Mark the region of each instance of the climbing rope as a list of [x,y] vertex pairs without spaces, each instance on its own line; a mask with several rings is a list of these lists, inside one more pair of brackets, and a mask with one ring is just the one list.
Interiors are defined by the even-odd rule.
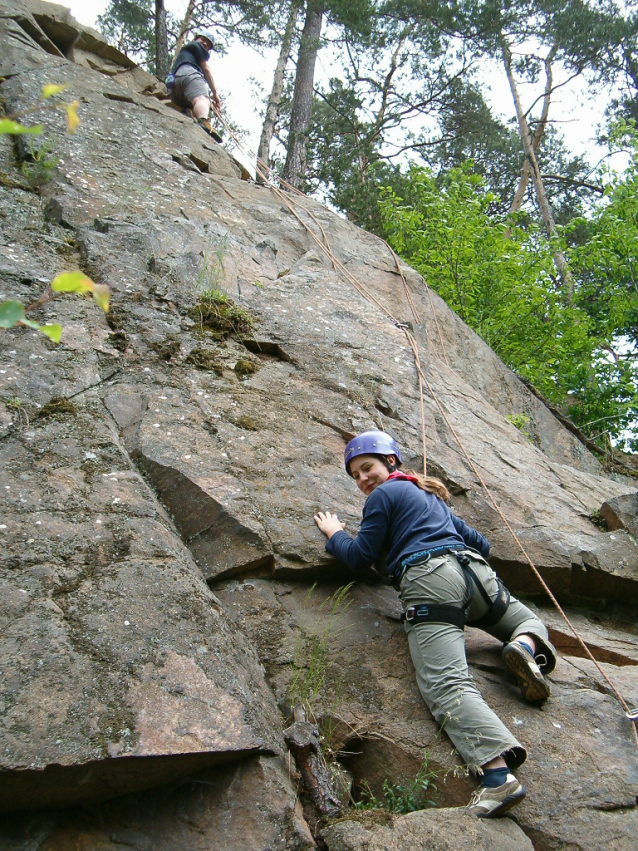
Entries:
[[[583,639],[562,608],[494,498],[489,488],[465,448],[421,366],[417,341],[407,325],[399,321],[385,305],[339,261],[332,251],[325,231],[315,216],[299,199],[307,199],[304,194],[277,175],[259,158],[244,150],[233,131],[219,112],[218,117],[239,151],[256,163],[256,173],[299,222],[330,261],[334,270],[340,273],[362,297],[379,308],[405,336],[414,356],[419,386],[423,456],[423,473],[427,476],[424,392],[424,384],[431,397],[488,499],[501,519],[544,590],[576,639],[586,656],[592,662],[619,702],[631,724],[635,742],[638,749],[638,711],[631,709],[596,659]],[[389,244],[382,240],[391,252],[403,285],[405,296],[416,324],[420,324],[419,315],[398,257]],[[451,369],[429,287],[424,281],[445,364]],[[322,238],[320,240],[298,213],[294,206],[300,207],[319,228]]]

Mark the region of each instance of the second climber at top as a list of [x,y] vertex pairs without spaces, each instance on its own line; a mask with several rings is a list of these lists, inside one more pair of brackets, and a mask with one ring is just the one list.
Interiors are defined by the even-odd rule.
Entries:
[[173,103],[182,108],[191,110],[194,118],[216,141],[221,142],[221,136],[211,127],[209,119],[212,99],[212,107],[215,112],[219,112],[221,105],[209,61],[214,41],[214,33],[207,29],[201,29],[195,34],[195,38],[180,50],[172,66],[166,82],[168,91]]

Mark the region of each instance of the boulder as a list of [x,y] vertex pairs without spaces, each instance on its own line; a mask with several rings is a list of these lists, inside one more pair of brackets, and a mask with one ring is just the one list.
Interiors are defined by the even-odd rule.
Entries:
[[14,814],[5,816],[0,827],[0,845],[4,851],[35,851],[42,848],[52,851],[82,850],[119,851],[123,846],[134,851],[176,851],[208,851],[222,848],[226,851],[269,851],[279,847],[296,851],[310,851],[316,847],[306,824],[285,766],[280,758],[254,757],[247,760],[193,774],[186,779],[159,787],[152,792],[137,793],[126,798],[90,807],[70,809],[42,814]]
[[351,820],[346,819],[324,830],[322,835],[330,851],[401,851],[407,847],[416,851],[533,851],[534,846],[516,823],[508,819],[492,820],[479,819],[461,810],[453,809],[442,809],[433,811],[422,811],[385,819],[386,823],[380,823],[374,818]]
[[[66,806],[146,788],[215,764],[262,751],[281,750],[281,724],[254,651],[231,626],[165,514],[93,404],[77,401],[74,406],[51,405],[1,444],[3,543],[0,565],[4,587],[0,609],[2,632],[0,659],[2,716],[0,799],[3,810]],[[28,348],[39,350],[35,339]]]
[[600,514],[606,522],[609,530],[614,531],[622,529],[635,537],[638,537],[638,494],[634,492],[616,497],[604,503],[600,510]]

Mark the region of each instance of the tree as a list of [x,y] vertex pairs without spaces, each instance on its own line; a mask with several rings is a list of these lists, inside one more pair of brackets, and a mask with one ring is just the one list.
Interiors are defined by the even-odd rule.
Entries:
[[[565,235],[556,235],[573,271],[574,289],[571,298],[553,275],[553,247],[540,229],[517,224],[520,216],[493,212],[499,207],[480,176],[473,174],[469,168],[453,169],[437,178],[427,170],[412,168],[403,198],[388,189],[380,210],[392,245],[513,370],[531,382],[546,398],[564,410],[583,431],[604,446],[608,437],[632,451],[638,450],[638,269],[634,248],[638,241],[638,141],[634,141],[634,159],[627,173],[610,181],[606,200],[589,217],[574,221]],[[569,235],[579,229],[578,243],[570,244]]]
[[622,149],[630,152],[630,163],[623,174],[606,174],[605,203],[601,203],[588,218],[577,219],[572,222],[566,236],[580,230],[578,241],[567,248],[570,265],[580,283],[576,293],[577,304],[587,313],[599,343],[597,357],[591,372],[583,373],[581,390],[576,398],[574,416],[581,422],[587,421],[587,429],[609,434],[628,450],[638,452],[638,257],[636,253],[638,242],[638,136],[634,126],[621,122],[612,126],[609,136],[610,151]]
[[313,93],[315,67],[325,8],[325,0],[307,0],[305,19],[298,52],[293,101],[292,101],[290,125],[288,136],[287,155],[283,171],[283,178],[296,188],[301,188],[306,169],[306,141],[312,113]]
[[301,6],[301,0],[292,0],[281,42],[279,55],[274,74],[273,83],[266,111],[257,153],[258,161],[257,183],[263,183],[264,179],[259,172],[260,163],[267,168],[270,168],[270,148],[277,121],[284,88],[285,72],[290,56],[297,19]]
[[155,45],[154,16],[151,0],[111,0],[104,13],[96,18],[102,34],[122,52],[139,63],[152,68]]
[[155,0],[155,39],[156,49],[155,66],[156,74],[161,80],[165,80],[170,68],[168,47],[167,24],[167,18],[164,0]]
[[318,187],[329,200],[365,227],[378,232],[380,225],[377,212],[379,180],[400,176],[398,164],[409,151],[422,154],[436,144],[423,129],[424,122],[441,111],[452,98],[453,83],[466,70],[460,62],[453,69],[445,56],[445,45],[436,29],[423,26],[419,27],[379,15],[365,17],[366,26],[356,19],[343,26],[334,42],[340,47],[343,60],[341,75],[332,78],[327,88],[316,89],[312,110],[312,119],[306,135],[307,170],[302,185],[306,188]]

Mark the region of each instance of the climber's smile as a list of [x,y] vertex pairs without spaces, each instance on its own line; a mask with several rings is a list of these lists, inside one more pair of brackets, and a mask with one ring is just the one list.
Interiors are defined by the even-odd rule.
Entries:
[[390,472],[381,460],[372,455],[362,455],[354,458],[349,465],[350,474],[355,481],[356,485],[364,494],[368,495],[377,487],[388,479]]

